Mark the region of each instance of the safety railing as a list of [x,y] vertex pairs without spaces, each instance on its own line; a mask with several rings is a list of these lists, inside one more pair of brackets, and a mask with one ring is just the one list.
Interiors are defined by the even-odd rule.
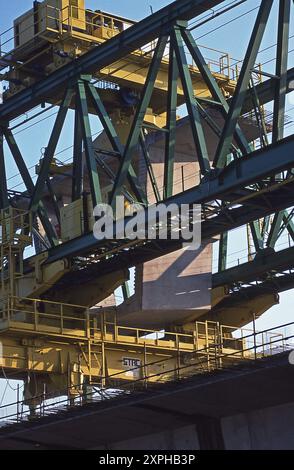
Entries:
[[[125,345],[143,346],[175,351],[197,352],[205,347],[214,350],[216,344],[220,353],[234,351],[243,357],[247,348],[251,346],[250,340],[253,331],[243,327],[237,331],[240,335],[236,335],[236,328],[224,325],[211,321],[203,322],[195,321],[193,331],[187,332],[171,332],[125,326],[118,324],[118,317],[115,308],[111,312],[101,308],[92,310],[84,306],[56,302],[39,299],[22,298],[10,296],[2,304],[0,320],[0,329],[15,328],[42,334],[86,339],[95,343],[113,343]],[[254,346],[259,350],[265,342],[270,343],[280,337],[281,343],[284,341],[280,334],[268,333],[266,336],[264,332],[254,334]]]
[[96,32],[103,30],[109,38],[121,32],[134,24],[132,20],[120,20],[101,12],[96,12],[74,6],[68,6],[62,9],[44,3],[39,5],[38,16],[36,20],[33,10],[27,20],[28,26],[21,22],[21,31],[18,31],[17,25],[6,30],[0,34],[0,56],[6,56],[12,53],[14,49],[19,46],[21,36],[32,39],[36,36],[44,34],[48,30],[62,35],[68,33],[73,34],[76,32],[81,32],[90,36],[103,38],[103,35]]
[[83,306],[49,301],[38,299],[22,298],[9,296],[1,312],[1,319],[8,328],[12,328],[16,324],[21,325],[23,329],[38,332],[45,332],[63,336],[70,335],[70,336],[87,338],[89,335],[89,314],[87,309]]
[[3,245],[8,244],[17,245],[21,244],[26,246],[31,244],[32,240],[31,233],[32,235],[32,217],[31,213],[25,210],[18,209],[10,207],[9,209],[0,211],[0,244]]
[[10,207],[9,209],[1,210],[0,213],[0,282],[2,290],[2,293],[6,291],[8,284],[13,285],[13,282],[23,276],[23,256],[25,248],[31,246],[32,242],[32,215],[26,211]]
[[[233,267],[248,263],[248,261],[252,261],[258,253],[254,249],[249,251],[247,247],[243,249],[229,254],[227,262],[227,269],[233,268]],[[275,249],[278,251],[284,250],[284,249],[293,247],[293,241],[290,235],[286,236],[280,242],[276,244]],[[212,272],[214,273],[218,272],[218,255],[217,250],[215,250],[212,268]]]
[[[234,361],[238,354],[238,351],[228,353],[224,352],[213,358],[207,353],[209,347],[204,347],[199,351],[185,354],[185,362],[174,367],[170,367],[170,361],[163,359],[134,368],[129,370],[139,372],[137,380],[123,383],[120,379],[124,371],[109,376],[101,377],[101,381],[88,384],[81,384],[58,392],[58,399],[54,393],[46,393],[21,401],[18,387],[18,401],[0,406],[0,426],[35,419],[84,405],[90,402],[102,402],[115,399],[117,400],[136,392],[148,392],[149,388],[154,389],[154,377],[156,377],[156,385],[186,380],[199,374],[212,373],[217,370],[228,370],[240,372],[240,360]],[[284,336],[277,330],[289,328],[294,329],[294,322],[258,332],[251,333],[243,337],[243,355],[247,357],[247,362],[242,361],[242,366],[252,366],[256,360],[267,358],[276,354],[288,352],[294,349],[294,333]],[[163,365],[162,371],[156,373],[148,373],[148,367],[156,365]],[[224,336],[229,336],[229,331],[223,331]],[[215,350],[219,350],[219,345],[215,344]]]
[[[55,302],[39,299],[22,298],[10,296],[2,304],[0,316],[0,329],[14,329],[43,334],[64,337],[85,339],[97,344],[101,342],[158,349],[174,351],[196,351],[206,346],[219,344],[222,351],[231,348],[241,352],[243,348],[243,338],[235,339],[230,338],[234,332],[234,328],[224,327],[215,322],[195,322],[193,331],[185,332],[171,332],[118,325],[116,309],[113,308],[111,312],[101,308],[92,310],[84,306]],[[241,334],[245,336],[245,331]]]
[[[238,61],[231,65],[232,61],[231,56],[227,53],[223,51],[202,45],[197,45],[201,50],[204,57],[211,72],[215,74],[219,74],[227,80],[234,81],[238,80],[242,65],[242,62]],[[156,47],[157,42],[154,41],[140,48],[136,53],[142,56],[146,57],[150,56],[150,58],[152,57]],[[189,66],[194,72],[198,70],[197,66],[194,61],[192,56],[188,50],[185,50],[186,54],[187,62]],[[169,60],[169,42],[166,48],[164,54],[162,62],[168,64]]]

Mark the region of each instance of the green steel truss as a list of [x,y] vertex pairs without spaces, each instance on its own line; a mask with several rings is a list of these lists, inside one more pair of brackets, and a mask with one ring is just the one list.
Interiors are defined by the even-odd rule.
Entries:
[[[134,118],[125,146],[121,142],[112,120],[101,97],[100,91],[89,73],[92,69],[98,70],[105,66],[106,58],[101,56],[101,62],[90,63],[90,54],[76,61],[76,70],[80,71],[63,86],[64,94],[42,162],[36,183],[31,178],[27,166],[10,127],[9,119],[0,114],[0,208],[5,209],[14,199],[7,186],[3,143],[5,139],[26,187],[29,208],[41,221],[51,247],[58,245],[56,230],[48,219],[43,201],[45,191],[51,194],[57,218],[59,220],[59,208],[50,183],[50,170],[69,108],[75,109],[72,184],[72,202],[82,197],[84,188],[84,169],[86,167],[93,207],[102,201],[101,174],[106,173],[113,183],[109,201],[115,206],[115,197],[122,194],[129,200],[137,201],[148,207],[147,189],[142,185],[136,172],[135,154],[141,153],[151,184],[155,200],[159,203],[173,197],[175,153],[177,120],[177,86],[181,81],[195,150],[195,159],[199,164],[201,179],[200,186],[217,177],[220,181],[227,168],[239,159],[248,158],[253,149],[241,129],[240,121],[245,109],[254,111],[260,130],[261,151],[266,152],[270,142],[260,108],[265,100],[261,92],[269,85],[264,84],[262,89],[253,83],[252,75],[263,37],[267,27],[274,0],[262,0],[258,12],[233,97],[227,100],[213,75],[189,29],[186,19],[190,19],[194,7],[196,15],[205,11],[205,1],[191,2],[180,0],[169,7],[170,21],[166,18],[151,32],[152,25],[159,13],[142,23],[141,30],[137,25],[133,28],[142,43],[142,28],[146,28],[146,45],[156,33],[157,43],[152,55],[146,81],[136,107]],[[160,189],[152,167],[146,137],[145,118],[153,93],[162,59],[167,54],[169,58],[167,96],[164,158],[164,187]],[[279,143],[284,137],[285,105],[286,94],[290,91],[288,85],[288,52],[291,0],[277,0],[279,4],[276,73],[269,81],[274,84],[274,91],[268,101],[274,101],[274,114],[272,136],[273,143]],[[273,248],[285,230],[293,240],[294,226],[292,220],[292,210],[287,208],[270,216],[267,208],[265,217],[258,220],[254,219],[256,212],[252,209],[252,220],[248,220],[251,239],[256,253]],[[220,241],[219,246],[219,271],[223,273],[227,269],[228,231],[234,226],[230,222],[230,205],[232,201],[228,194],[220,199],[216,196],[205,208],[204,217],[223,214],[228,223],[219,226]],[[112,154],[117,160],[117,172],[104,164],[94,148],[90,116],[95,113],[112,147]],[[188,51],[212,95],[210,100],[202,100],[195,95],[187,55]],[[268,181],[261,179],[235,192],[236,201],[246,196],[266,193]],[[218,142],[215,155],[209,155],[203,125],[205,121],[212,130]],[[287,167],[271,177],[271,184],[278,184],[293,176],[291,168]],[[220,110],[224,123],[222,128],[209,116],[208,107]],[[131,51],[129,46],[121,51],[113,50],[113,60],[122,57]],[[182,7],[188,8],[188,3],[192,5],[189,13],[182,14]],[[19,106],[20,97],[15,97],[15,107]],[[131,30],[124,37],[131,37]],[[116,38],[112,44],[120,43]],[[7,106],[11,108],[12,98]],[[138,45],[134,39],[134,49]],[[36,105],[37,96],[32,102]]]

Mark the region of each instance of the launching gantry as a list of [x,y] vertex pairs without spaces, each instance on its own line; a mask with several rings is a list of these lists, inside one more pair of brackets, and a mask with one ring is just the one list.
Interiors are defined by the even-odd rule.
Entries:
[[[196,160],[193,142],[199,129],[190,128],[188,119],[177,116],[176,109],[196,97],[200,108],[198,127],[203,126],[203,137],[207,142],[207,166],[213,159],[224,117],[218,106],[231,98],[236,88],[240,70],[231,67],[229,54],[220,54],[219,61],[211,60],[209,72],[218,86],[220,103],[216,105],[214,94],[192,59],[190,64],[185,62],[180,30],[186,24],[177,22],[174,34],[174,50],[165,45],[154,77],[150,76],[162,38],[126,54],[91,74],[82,74],[75,84],[70,77],[70,93],[62,87],[52,95],[40,97],[39,104],[49,103],[61,107],[50,142],[36,171],[40,181],[48,171],[43,187],[35,186],[26,173],[27,192],[12,195],[1,211],[1,315],[0,325],[3,354],[0,363],[6,376],[22,379],[26,382],[25,395],[32,410],[39,402],[46,383],[46,393],[68,389],[71,396],[80,393],[82,384],[118,385],[122,382],[149,376],[151,382],[174,379],[182,363],[192,368],[196,353],[210,361],[218,354],[233,352],[233,361],[244,357],[242,340],[232,340],[232,331],[252,320],[252,311],[257,317],[278,301],[276,295],[270,293],[220,309],[217,319],[217,305],[229,295],[225,285],[212,290],[212,244],[216,240],[210,237],[197,253],[179,250],[137,266],[134,294],[125,296],[124,303],[117,308],[113,293],[121,285],[126,295],[130,272],[124,268],[103,274],[94,272],[101,259],[107,259],[120,250],[117,246],[107,247],[99,254],[84,247],[80,255],[67,255],[50,261],[51,249],[69,245],[76,240],[83,240],[93,229],[93,207],[98,192],[92,181],[99,180],[102,201],[109,201],[117,182],[115,176],[119,168],[118,149],[128,144],[129,136],[138,118],[137,108],[150,78],[155,86],[144,109],[139,148],[134,148],[134,164],[129,173],[129,181],[122,186],[122,193],[128,202],[135,200],[134,188],[145,187],[149,205],[198,185],[203,171],[202,142],[198,147]],[[47,0],[34,3],[33,8],[14,21],[14,44],[11,50],[2,36],[1,79],[8,84],[3,96],[5,105],[73,63],[79,64],[79,59],[133,27],[135,23],[130,20],[100,11],[86,10],[84,0]],[[75,110],[75,138],[73,163],[61,166],[53,157],[67,109]],[[248,117],[241,119],[235,143],[245,147],[245,142],[254,142],[261,134],[255,121]],[[107,129],[93,143],[89,132],[89,115],[97,113]],[[169,139],[170,150],[174,151],[173,176],[166,174],[165,158],[167,132],[174,136],[175,144]],[[2,131],[13,155],[21,162],[21,155],[9,128]],[[37,253],[24,260],[24,252],[32,245]],[[196,120],[196,109],[192,106],[190,110]],[[174,114],[167,110],[167,99]],[[123,247],[125,257],[130,244]]]

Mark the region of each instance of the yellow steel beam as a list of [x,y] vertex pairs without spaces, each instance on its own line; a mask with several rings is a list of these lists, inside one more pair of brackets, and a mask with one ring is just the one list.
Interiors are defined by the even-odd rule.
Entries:
[[91,314],[91,310],[82,306],[65,304],[37,299],[23,299],[14,297],[9,299],[0,319],[0,340],[2,344],[3,353],[0,359],[0,367],[12,378],[25,378],[27,372],[33,372],[38,375],[40,382],[45,378],[50,382],[75,387],[83,381],[81,377],[87,377],[91,381],[97,382],[109,380],[116,383],[141,379],[148,368],[148,380],[154,382],[174,379],[178,367],[187,365],[193,372],[196,358],[206,357],[208,361],[217,354],[231,354],[230,361],[239,360],[248,356],[244,351],[244,342],[232,338],[232,327],[220,327],[216,322],[195,322],[193,331],[188,333],[168,332],[163,333],[152,330],[145,330],[118,325],[114,314],[101,309],[101,314]]

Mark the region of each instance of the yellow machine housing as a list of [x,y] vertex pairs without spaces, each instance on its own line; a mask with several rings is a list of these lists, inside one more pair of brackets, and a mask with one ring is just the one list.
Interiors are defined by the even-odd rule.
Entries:
[[62,25],[78,29],[85,31],[86,27],[86,19],[85,0],[46,0],[42,3],[36,1],[33,8],[19,17],[14,22],[15,44],[15,49],[25,45],[35,37],[36,35],[43,34],[51,30],[55,31],[57,26],[59,30]]
[[42,2],[35,2],[33,8],[28,11],[19,17],[14,22],[14,48],[11,52],[12,56],[18,60],[30,60],[34,59],[34,54],[45,44],[56,43],[65,52],[77,53],[86,52],[89,48],[93,46],[93,41],[99,43],[111,38],[133,24],[135,22],[114,16],[108,16],[105,12],[88,10],[85,7],[85,0],[46,0]]
[[78,237],[85,233],[89,231],[93,231],[94,222],[93,211],[93,206],[90,194],[84,198],[79,199],[70,204],[65,206],[60,210],[61,224],[61,240],[65,242]]

